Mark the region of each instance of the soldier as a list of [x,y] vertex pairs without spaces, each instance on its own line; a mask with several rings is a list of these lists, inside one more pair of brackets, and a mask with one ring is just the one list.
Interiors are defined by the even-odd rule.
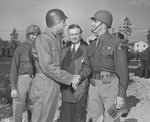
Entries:
[[[86,80],[82,82],[83,83],[79,85],[77,90],[75,90],[70,86],[65,85],[61,85],[62,101],[62,105],[60,111],[60,115],[59,122],[86,122],[86,109],[87,97],[89,82],[87,78]],[[85,43],[81,37],[82,35],[82,30],[79,25],[78,25],[73,24],[68,27],[68,32],[69,38],[72,44],[68,47],[63,50],[63,54],[62,67],[63,70],[67,71],[72,74],[78,74],[82,67],[82,63],[85,55],[86,53],[87,45],[86,41]]]
[[66,24],[66,20],[67,18],[63,11],[59,9],[52,9],[47,12],[46,17],[46,21],[47,27],[45,31],[41,34],[38,37],[35,43],[35,50],[33,50],[34,60],[35,61],[36,73],[32,83],[30,93],[31,101],[33,104],[32,118],[32,122],[52,122],[54,117],[57,106],[60,88],[60,83],[68,85],[72,85],[73,88],[76,89],[76,85],[79,81],[80,76],[78,75],[73,75],[65,71],[60,69],[60,63],[62,52],[62,41],[61,39],[64,32],[64,28]]
[[[114,113],[114,111],[122,108],[124,104],[124,99],[126,92],[128,81],[128,70],[126,56],[126,51],[124,43],[117,38],[116,36],[109,33],[108,31],[112,24],[112,20],[113,18],[111,13],[105,10],[98,10],[91,19],[92,21],[93,28],[92,33],[97,36],[95,36],[95,40],[91,41],[91,43],[89,46],[89,50],[87,54],[87,57],[84,58],[83,67],[80,73],[81,79],[82,80],[84,80],[87,76],[92,75],[92,78],[90,79],[91,83],[89,88],[87,112],[87,121],[98,122],[114,122],[114,121],[119,118],[114,117],[116,113],[116,111]],[[115,106],[113,110],[113,111],[110,111],[110,109],[114,104]]]
[[140,77],[141,79],[142,77],[146,78],[146,79],[150,77],[150,43],[148,43],[148,46],[144,52],[141,58],[141,64]]
[[32,47],[36,38],[41,32],[40,28],[36,25],[31,25],[27,28],[26,33],[27,41],[21,44],[15,51],[11,67],[10,75],[11,89],[11,96],[13,99],[13,121],[16,122],[22,122],[22,114],[24,110],[27,99],[28,98],[27,95],[29,91],[32,80],[33,79],[34,71],[32,55]]

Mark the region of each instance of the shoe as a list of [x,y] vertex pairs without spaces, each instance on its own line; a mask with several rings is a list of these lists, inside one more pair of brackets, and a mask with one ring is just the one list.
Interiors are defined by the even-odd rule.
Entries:
[[129,109],[125,108],[122,110],[122,114],[121,117],[127,117],[128,113],[129,113]]

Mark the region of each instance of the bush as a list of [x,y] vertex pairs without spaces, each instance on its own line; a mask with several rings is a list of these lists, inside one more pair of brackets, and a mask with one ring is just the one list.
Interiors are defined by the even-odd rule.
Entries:
[[11,92],[10,80],[9,76],[4,75],[6,74],[1,74],[0,77],[0,96],[1,100],[3,97],[5,99],[7,103],[12,103]]

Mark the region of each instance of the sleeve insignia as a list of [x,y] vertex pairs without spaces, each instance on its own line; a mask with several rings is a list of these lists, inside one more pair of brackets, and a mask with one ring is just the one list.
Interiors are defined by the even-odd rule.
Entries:
[[121,43],[118,48],[119,50],[124,49],[124,47]]

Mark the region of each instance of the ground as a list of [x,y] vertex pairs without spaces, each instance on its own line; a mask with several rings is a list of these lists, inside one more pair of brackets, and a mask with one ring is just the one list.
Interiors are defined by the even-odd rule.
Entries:
[[[139,78],[139,76],[137,76],[139,71],[137,68],[138,62],[136,61],[135,63],[134,61],[132,62],[129,64],[133,66],[128,67],[130,68],[130,82],[127,91],[126,105],[129,111],[129,112],[127,116],[128,117],[122,118],[122,120],[126,120],[126,122],[150,122],[150,79]],[[0,110],[0,122],[12,122],[12,110],[11,106],[6,106],[5,108],[1,109]],[[59,114],[59,110],[58,112],[57,110],[55,119],[58,118]],[[25,117],[26,119],[26,114],[25,112],[23,116],[24,120],[23,122],[26,122]],[[59,99],[59,107],[61,103],[61,99]],[[6,69],[9,69],[10,65],[9,67],[8,65]],[[6,71],[4,72],[8,73],[8,71]],[[9,64],[7,61],[6,64]],[[132,63],[135,65],[135,66],[132,65]],[[6,63],[2,63],[3,65]],[[0,108],[2,105],[1,103]]]
[[137,76],[130,76],[130,78],[132,81],[131,86],[130,84],[127,90],[127,106],[129,109],[130,110],[128,116],[124,119],[126,119],[126,122],[150,122],[150,79],[146,79],[140,78]]

